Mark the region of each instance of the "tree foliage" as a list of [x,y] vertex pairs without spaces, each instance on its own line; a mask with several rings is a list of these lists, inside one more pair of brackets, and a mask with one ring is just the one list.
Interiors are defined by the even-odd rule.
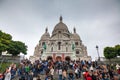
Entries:
[[116,45],[115,48],[116,53],[119,57],[120,55],[120,45]]
[[8,44],[10,44],[11,39],[12,41],[12,36],[9,34],[5,33],[1,31],[0,32],[0,56],[2,52],[7,50],[8,48]]
[[105,47],[104,50],[104,54],[105,58],[110,59],[114,58],[118,56],[120,56],[120,45],[115,45],[115,47]]
[[117,57],[116,56],[115,49],[112,47],[106,47],[104,50],[104,54],[105,58],[110,59]]
[[5,33],[1,31],[0,32],[0,56],[2,52],[5,51],[6,51],[10,54],[15,55],[13,56],[20,54],[20,53],[27,54],[27,46],[25,45],[26,44],[20,41],[14,41],[12,40],[12,36],[9,34]]
[[9,45],[8,44],[9,47],[7,51],[8,51],[8,53],[13,55],[14,56],[15,56],[21,53],[26,54],[28,54],[26,52],[27,50],[27,46],[23,43],[19,41],[11,41]]

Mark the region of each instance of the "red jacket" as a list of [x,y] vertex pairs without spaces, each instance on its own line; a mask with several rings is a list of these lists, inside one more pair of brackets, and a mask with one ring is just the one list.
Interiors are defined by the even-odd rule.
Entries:
[[90,76],[85,79],[87,80],[92,80],[92,78]]
[[118,74],[120,74],[120,69],[118,69]]

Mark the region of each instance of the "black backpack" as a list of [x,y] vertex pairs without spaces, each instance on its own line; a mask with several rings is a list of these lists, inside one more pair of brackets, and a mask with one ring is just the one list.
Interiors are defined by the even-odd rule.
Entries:
[[72,78],[73,78],[74,74],[73,76],[73,73],[69,73],[69,77]]

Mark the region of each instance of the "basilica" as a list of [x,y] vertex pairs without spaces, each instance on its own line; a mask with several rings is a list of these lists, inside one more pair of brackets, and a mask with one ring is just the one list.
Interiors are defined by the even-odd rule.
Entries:
[[40,39],[38,44],[36,46],[34,51],[34,55],[30,57],[32,58],[30,59],[32,59],[36,60],[34,59],[49,60],[55,60],[53,61],[60,60],[64,61],[67,60],[91,60],[91,58],[92,57],[88,56],[87,51],[87,47],[83,44],[81,39],[79,35],[77,34],[75,26],[73,29],[73,32],[70,32],[67,25],[63,22],[63,20],[62,16],[60,16],[59,21],[55,26],[52,32],[51,37],[48,31],[48,28],[45,29],[45,33],[41,36],[41,39]]

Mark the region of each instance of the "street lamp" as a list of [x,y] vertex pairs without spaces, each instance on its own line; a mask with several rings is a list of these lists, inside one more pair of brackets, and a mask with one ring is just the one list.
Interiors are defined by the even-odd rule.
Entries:
[[96,49],[98,54],[98,61],[100,61],[100,58],[98,49],[99,49],[98,45],[96,45]]

